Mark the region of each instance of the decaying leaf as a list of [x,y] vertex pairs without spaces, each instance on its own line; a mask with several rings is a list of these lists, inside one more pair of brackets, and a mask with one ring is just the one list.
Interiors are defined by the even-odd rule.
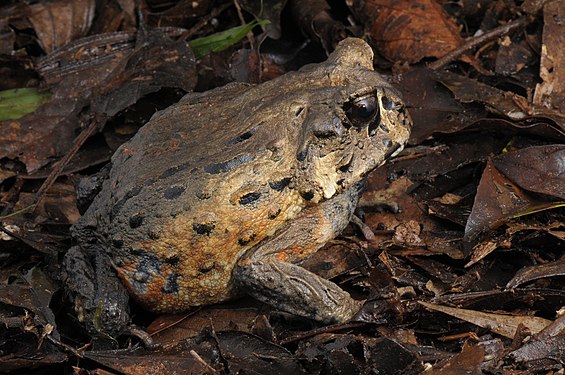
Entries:
[[556,199],[565,200],[565,145],[555,144],[556,145],[534,146],[503,154],[493,159],[494,166],[506,176],[526,190],[556,198]]
[[289,6],[290,10],[297,21],[298,26],[305,35],[309,35],[314,40],[319,41],[324,49],[329,54],[334,49],[338,42],[349,35],[343,23],[336,19],[335,12],[331,12],[330,4],[325,0],[289,0]]
[[565,355],[565,315],[561,315],[554,321],[521,347],[511,352],[510,354],[516,361],[524,363],[534,361],[542,363],[557,363],[561,364]]

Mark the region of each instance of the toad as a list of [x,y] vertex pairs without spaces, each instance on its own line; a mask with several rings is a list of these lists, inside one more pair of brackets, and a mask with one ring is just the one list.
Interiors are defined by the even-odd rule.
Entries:
[[352,216],[366,175],[402,149],[409,136],[411,122],[399,93],[373,70],[371,49],[362,39],[350,38],[341,42],[325,62],[310,65],[260,85],[233,83],[207,92],[188,94],[178,103],[156,114],[134,137],[115,152],[100,191],[84,215],[71,229],[77,244],[69,250],[64,261],[67,288],[73,298],[78,317],[94,330],[117,334],[128,322],[128,294],[146,309],[155,312],[178,312],[194,307],[222,302],[245,293],[278,309],[324,323],[349,321],[362,305],[337,285],[302,268],[299,261],[315,252],[344,229]]

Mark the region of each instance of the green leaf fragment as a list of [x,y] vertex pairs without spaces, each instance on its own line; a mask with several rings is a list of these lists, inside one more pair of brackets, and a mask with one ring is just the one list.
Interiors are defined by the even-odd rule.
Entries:
[[17,89],[13,89],[2,91],[0,91],[0,121],[14,119],[12,120],[18,119],[29,113],[34,111],[43,104],[48,101],[50,94],[46,92],[41,92],[34,88],[21,88]]
[[271,22],[267,20],[255,20],[249,23],[229,29],[219,33],[195,39],[188,42],[194,53],[196,58],[198,58],[213,52],[219,52],[233,45],[242,39],[250,31],[255,27],[259,25],[264,25]]

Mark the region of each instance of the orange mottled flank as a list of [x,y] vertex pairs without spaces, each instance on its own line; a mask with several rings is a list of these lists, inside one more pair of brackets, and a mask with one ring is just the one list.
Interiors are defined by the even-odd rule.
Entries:
[[[180,215],[163,225],[158,240],[149,240],[135,244],[135,247],[153,254],[160,262],[160,275],[150,275],[146,282],[141,283],[142,287],[136,288],[136,275],[140,270],[144,272],[142,264],[144,260],[139,258],[138,264],[122,265],[118,270],[118,274],[136,300],[145,307],[154,311],[181,311],[190,307],[221,302],[234,297],[236,292],[231,280],[232,271],[241,255],[267,237],[272,235],[288,221],[294,218],[304,208],[304,201],[295,190],[286,189],[282,192],[268,197],[264,203],[260,201],[252,208],[233,203],[221,202],[213,198],[202,202],[201,212],[214,212],[219,205],[223,208],[221,215],[214,216],[216,220],[212,235],[197,234],[193,228],[193,224],[201,223],[203,218]],[[176,274],[177,287],[175,293],[163,292],[169,277]],[[281,206],[281,211],[274,219],[272,215],[272,206]],[[303,251],[298,247],[291,250],[291,259]],[[172,265],[165,261],[175,255],[177,259]]]

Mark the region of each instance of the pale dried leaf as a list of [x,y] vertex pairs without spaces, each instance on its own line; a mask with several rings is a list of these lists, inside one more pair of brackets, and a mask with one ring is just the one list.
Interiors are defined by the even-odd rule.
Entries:
[[455,308],[419,301],[420,304],[431,310],[439,311],[484,328],[489,329],[494,332],[508,338],[513,338],[519,325],[521,324],[526,327],[534,334],[539,332],[553,322],[549,320],[532,316],[518,316],[487,313],[466,309]]

